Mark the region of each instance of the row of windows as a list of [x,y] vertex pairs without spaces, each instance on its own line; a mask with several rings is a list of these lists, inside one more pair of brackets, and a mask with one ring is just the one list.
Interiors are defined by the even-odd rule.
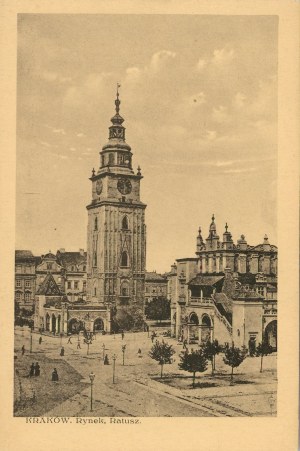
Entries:
[[[25,287],[27,288],[31,288],[32,284],[31,286],[31,281],[29,280],[25,280]],[[22,285],[22,280],[16,280],[16,287],[21,287]]]
[[161,287],[156,288],[152,288],[152,291],[151,288],[146,286],[146,293],[156,293],[156,292],[158,293],[162,293],[166,291],[166,286],[165,288]]
[[[25,301],[30,301],[32,295],[33,294],[29,293],[26,292],[24,297]],[[23,297],[22,293],[17,293],[16,292],[15,297],[17,301],[21,301],[22,299],[22,295]]]
[[16,273],[29,273],[27,274],[34,273],[35,271],[35,267],[33,266],[23,265],[25,266],[17,265],[16,266]]
[[[122,252],[121,261],[121,267],[128,267],[129,265],[129,257],[127,252],[125,251]],[[97,267],[97,253],[98,252],[94,251],[93,256],[93,267]]]
[[[122,220],[122,230],[127,230],[129,229],[129,225],[127,216],[124,216]],[[98,217],[95,217],[94,222],[94,230],[97,231],[98,229]]]
[[[68,289],[72,289],[72,288],[76,290],[77,289],[79,289],[79,281],[74,281],[74,284],[73,281],[68,281],[67,283],[67,287]],[[86,281],[83,281],[83,291],[85,291],[86,287]]]

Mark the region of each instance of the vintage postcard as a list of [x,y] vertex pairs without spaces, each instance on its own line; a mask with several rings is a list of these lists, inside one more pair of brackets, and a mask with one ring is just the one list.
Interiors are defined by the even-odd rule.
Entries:
[[[13,81],[4,79],[15,90],[3,89],[4,100],[9,104],[2,158],[13,173],[3,172],[3,210],[10,233],[4,241],[3,269],[7,267],[5,312],[2,316],[5,348],[4,359],[11,371],[11,384],[5,383],[7,436],[1,437],[5,450],[50,449],[62,433],[64,449],[83,450],[89,445],[107,449],[145,450],[154,448],[175,450],[272,449],[296,449],[297,439],[298,335],[297,330],[298,223],[293,212],[298,208],[297,169],[297,77],[299,73],[295,62],[299,32],[295,18],[300,9],[296,2],[252,2],[216,2],[215,6],[188,2],[190,12],[177,2],[129,3],[108,6],[105,2],[58,7],[50,1],[47,8],[23,1],[11,10],[5,2],[1,50]],[[285,436],[289,424],[290,438]]]

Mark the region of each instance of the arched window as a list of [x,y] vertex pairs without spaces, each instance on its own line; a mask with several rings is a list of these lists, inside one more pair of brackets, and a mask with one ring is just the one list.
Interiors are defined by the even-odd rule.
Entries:
[[98,252],[94,251],[93,258],[93,266],[96,267],[97,265],[97,253]]
[[98,219],[99,218],[95,217],[94,224],[94,230],[98,230]]
[[128,255],[126,251],[124,251],[122,252],[121,265],[123,267],[127,267],[128,265]]
[[121,287],[120,292],[121,296],[129,296],[129,284],[127,280],[124,280],[121,285]]
[[127,216],[124,216],[122,220],[122,229],[124,230],[128,230],[128,220]]

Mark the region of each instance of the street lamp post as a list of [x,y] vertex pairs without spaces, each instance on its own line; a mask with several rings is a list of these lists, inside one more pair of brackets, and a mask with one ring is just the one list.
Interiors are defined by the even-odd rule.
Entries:
[[103,352],[103,362],[105,358],[105,345],[104,342],[102,346]]
[[265,319],[264,314],[262,314],[262,333],[261,350],[261,360],[260,373],[262,373],[263,369],[262,371],[263,363],[264,347],[264,324],[266,320]]
[[60,347],[62,347],[62,343],[63,333],[60,333]]
[[90,410],[92,413],[93,409],[93,384],[95,376],[95,375],[92,371],[89,375],[90,380],[91,384],[91,391],[90,406]]
[[123,365],[124,367],[125,358],[126,344],[124,345],[122,345],[123,360]]
[[115,362],[117,357],[114,353],[112,357],[113,361],[113,385],[115,382]]
[[32,327],[30,327],[30,353],[32,353]]

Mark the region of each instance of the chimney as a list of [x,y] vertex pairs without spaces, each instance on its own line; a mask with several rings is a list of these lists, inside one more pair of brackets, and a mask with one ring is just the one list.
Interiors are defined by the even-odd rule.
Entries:
[[79,249],[79,252],[81,256],[84,256],[84,249]]
[[60,248],[59,251],[61,253],[65,253],[65,248]]

